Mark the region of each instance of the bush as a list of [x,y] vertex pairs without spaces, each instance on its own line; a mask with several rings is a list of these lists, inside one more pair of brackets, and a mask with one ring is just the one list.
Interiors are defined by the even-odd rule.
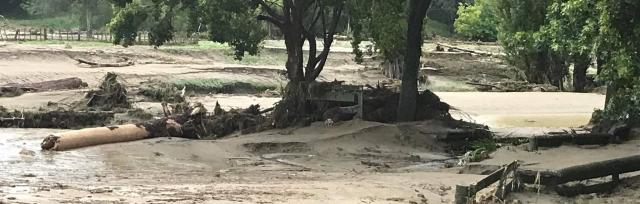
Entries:
[[498,32],[497,29],[497,19],[493,11],[492,0],[478,0],[473,4],[460,4],[457,12],[458,16],[454,24],[457,34],[465,38],[473,40],[490,41],[496,41]]

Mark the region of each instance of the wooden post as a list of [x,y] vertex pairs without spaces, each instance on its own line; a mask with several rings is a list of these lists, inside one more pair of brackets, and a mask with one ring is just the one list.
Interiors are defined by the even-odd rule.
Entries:
[[77,32],[77,41],[81,41],[81,32],[79,29]]
[[537,138],[534,137],[529,139],[528,148],[527,150],[530,151],[536,151],[538,148],[538,143]]
[[456,204],[467,204],[469,201],[469,196],[470,188],[469,186],[457,185],[456,184],[456,189],[455,193],[454,202]]
[[15,35],[14,36],[14,40],[16,40],[17,42],[19,34],[20,33],[20,29],[16,29]]
[[44,33],[43,31],[44,36],[44,40],[48,40],[47,31],[49,30],[46,28],[44,28]]

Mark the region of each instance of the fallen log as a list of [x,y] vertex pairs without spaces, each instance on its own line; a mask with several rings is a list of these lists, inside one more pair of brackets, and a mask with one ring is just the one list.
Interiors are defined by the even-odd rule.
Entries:
[[619,174],[640,171],[640,155],[632,156],[608,160],[591,163],[564,168],[556,171],[541,171],[525,170],[519,171],[523,182],[533,184],[539,171],[541,177],[540,183],[544,185],[557,185],[567,183],[567,182],[578,181],[609,176],[613,176],[615,178],[619,178]]
[[57,80],[53,80],[34,83],[28,83],[22,84],[12,83],[3,85],[6,87],[16,87],[21,89],[24,91],[51,91],[55,90],[74,89],[82,88],[88,85],[79,78],[73,77],[72,78],[68,78]]
[[535,150],[539,147],[556,147],[560,146],[564,144],[589,145],[606,145],[606,144],[619,142],[618,138],[611,134],[603,133],[568,133],[564,134],[559,134],[536,136],[532,137],[529,142],[529,150]]
[[125,63],[102,63],[92,62],[90,61],[77,58],[74,58],[78,63],[82,64],[86,64],[91,66],[92,67],[122,67],[131,66],[135,64],[134,62],[130,61],[129,61]]
[[165,118],[146,123],[138,124],[133,124],[84,129],[65,132],[57,135],[50,135],[45,138],[41,144],[41,148],[44,150],[62,151],[67,150],[104,144],[134,141],[139,140],[156,137],[163,137],[167,136],[182,137],[182,126],[172,119],[167,119]]
[[51,135],[45,138],[41,144],[41,148],[44,150],[51,150],[60,151],[73,149],[77,148],[111,143],[124,142],[139,140],[149,137],[149,133],[143,126],[131,125],[114,126],[110,127],[91,128],[66,132],[59,135]]

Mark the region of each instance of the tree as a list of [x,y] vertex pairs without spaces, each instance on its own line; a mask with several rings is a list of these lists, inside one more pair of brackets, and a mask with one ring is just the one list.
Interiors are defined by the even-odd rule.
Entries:
[[[114,34],[114,43],[127,46],[133,43],[142,24],[150,15],[156,24],[151,27],[149,36],[153,45],[160,46],[173,37],[173,26],[172,21],[176,7],[184,9],[196,10],[203,13],[203,23],[207,24],[211,40],[228,44],[236,50],[235,54],[237,59],[242,59],[245,53],[257,54],[260,44],[265,36],[264,30],[255,20],[265,21],[277,27],[283,35],[287,53],[286,74],[289,81],[282,101],[276,106],[275,115],[277,127],[284,127],[306,118],[309,111],[307,103],[307,85],[316,80],[324,68],[340,21],[345,4],[345,0],[288,0],[276,1],[254,0],[241,1],[235,0],[207,0],[196,6],[203,9],[194,9],[194,0],[154,0],[152,5],[143,5],[133,0],[111,0],[116,8],[116,14],[109,26]],[[323,47],[319,50],[316,39],[321,38]],[[303,50],[304,44],[308,44],[309,49],[307,53]]]
[[597,53],[607,53],[602,61],[603,62],[601,74],[598,76],[606,83],[609,88],[607,92],[607,101],[604,114],[607,118],[615,121],[620,120],[632,123],[640,123],[640,88],[640,51],[640,19],[640,1],[632,0],[602,0],[597,2],[595,8],[599,16],[598,30],[599,30],[595,49]]
[[[324,67],[330,52],[330,48],[333,42],[337,27],[341,18],[345,3],[345,0],[333,0],[329,1],[317,0],[304,0],[298,1],[284,0],[281,5],[277,5],[260,0],[254,1],[259,5],[264,14],[256,16],[258,20],[266,21],[274,25],[280,29],[284,36],[285,45],[287,52],[287,60],[286,65],[287,77],[290,81],[287,85],[283,99],[276,107],[275,113],[276,127],[285,127],[307,117],[306,113],[309,113],[307,102],[308,97],[307,88],[308,84],[314,81],[320,74]],[[322,50],[318,53],[316,38],[321,37],[323,44]],[[304,55],[303,46],[305,42],[309,44],[309,49],[306,61]]]
[[[146,24],[150,28],[149,33],[149,39],[152,46],[160,46],[173,39],[174,33],[174,29],[173,20],[178,10],[188,10],[191,12],[197,12],[198,0],[151,0],[151,2],[145,1],[121,0],[108,0],[112,3],[114,15],[108,26],[111,31],[113,36],[114,44],[120,44],[126,47],[127,46],[133,45],[140,29]],[[195,24],[198,19],[192,19],[191,23]],[[196,17],[198,15],[189,15]]]
[[583,92],[586,84],[586,72],[591,63],[592,55],[594,44],[598,31],[598,17],[595,8],[596,4],[596,0],[554,0],[552,4],[548,7],[547,16],[548,23],[542,27],[541,31],[549,36],[551,48],[562,55],[566,56],[567,64],[571,63],[574,65],[573,74],[573,83],[574,91],[579,92]]
[[550,0],[523,0],[519,1],[505,0],[496,0],[496,6],[495,11],[498,18],[498,38],[506,52],[508,61],[524,72],[527,81],[534,83],[545,83],[550,82],[554,77],[553,73],[558,71],[550,71],[550,56],[557,56],[546,43],[539,43],[544,41],[539,33],[540,29],[546,23],[546,10]]
[[454,25],[456,33],[467,39],[486,41],[497,41],[497,21],[494,10],[495,6],[493,4],[494,0],[478,0],[471,4],[460,4],[457,11],[458,18],[455,21]]
[[399,122],[415,120],[416,106],[418,92],[417,83],[417,77],[420,64],[421,50],[423,42],[422,35],[422,30],[427,11],[432,0],[410,0],[409,5],[409,14],[407,20],[407,47],[405,61],[405,65],[403,73],[400,97],[398,108],[398,120]]

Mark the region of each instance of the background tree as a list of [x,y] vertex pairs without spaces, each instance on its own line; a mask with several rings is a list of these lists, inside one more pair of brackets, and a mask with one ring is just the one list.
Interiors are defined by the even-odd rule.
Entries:
[[477,0],[472,4],[460,4],[457,11],[457,18],[454,24],[455,30],[457,34],[467,39],[474,40],[479,40],[487,42],[490,41],[496,41],[498,33],[497,28],[497,21],[494,9],[495,8],[494,1],[496,0]]
[[587,69],[591,66],[592,54],[594,44],[598,30],[598,17],[595,9],[596,5],[596,0],[554,0],[552,4],[548,7],[547,16],[548,23],[542,27],[542,32],[547,33],[551,48],[566,58],[566,64],[573,64],[573,87],[575,91],[580,92],[585,91]]
[[549,0],[523,0],[519,1],[505,0],[496,0],[496,15],[498,18],[498,29],[499,33],[498,38],[506,53],[508,61],[524,72],[525,77],[528,82],[535,83],[548,83],[553,76],[549,69],[551,49],[543,43],[538,43],[540,35],[539,33],[540,29],[546,22],[546,9],[550,2]]

